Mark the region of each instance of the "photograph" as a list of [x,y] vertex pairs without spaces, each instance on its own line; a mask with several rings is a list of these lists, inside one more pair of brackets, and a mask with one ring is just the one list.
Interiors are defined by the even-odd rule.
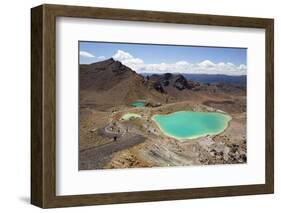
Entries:
[[240,164],[247,163],[247,140],[246,127],[247,115],[246,111],[247,69],[247,48],[229,47],[156,44],[118,43],[114,42],[78,41],[79,70],[79,141],[79,170],[164,167],[218,165],[223,164]]
[[[166,8],[152,7],[150,3],[151,8],[139,7],[116,7],[45,4],[32,7],[29,26],[31,38],[30,53],[30,104],[30,170],[30,178],[28,190],[31,204],[41,208],[52,208],[193,199],[253,195],[274,194],[274,96],[274,37],[275,21],[272,15],[251,14],[248,7],[239,7],[240,13],[219,13],[216,6],[203,13],[188,10]],[[27,42],[20,42],[26,47]]]

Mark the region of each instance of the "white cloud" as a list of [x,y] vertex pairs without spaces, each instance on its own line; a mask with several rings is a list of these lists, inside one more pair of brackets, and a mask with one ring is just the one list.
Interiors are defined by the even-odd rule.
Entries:
[[100,60],[104,60],[105,58],[105,56],[98,56],[97,58]]
[[86,51],[80,51],[80,56],[83,57],[90,58],[94,58],[95,56],[93,54]]
[[120,61],[121,62],[125,65],[136,71],[138,71],[144,64],[143,60],[142,59],[133,57],[131,54],[122,50],[118,50],[112,57],[116,60]]
[[175,65],[184,66],[190,65],[188,62],[184,61],[179,61],[175,63],[177,64]]
[[125,60],[133,59],[133,57],[130,53],[120,50],[118,50],[113,56],[113,58],[117,60],[122,60],[120,61]]
[[205,60],[199,63],[190,63],[186,61],[179,61],[175,63],[169,63],[145,64],[143,60],[139,58],[135,58],[134,56],[129,53],[122,50],[118,50],[113,56],[114,60],[118,60],[127,66],[139,73],[151,72],[160,74],[169,72],[174,73],[178,73],[209,74],[214,74],[237,75],[245,75],[247,70],[247,66],[243,64],[237,65],[230,62],[223,62],[215,63],[209,60]]
[[202,67],[203,68],[212,68],[216,66],[216,64],[215,64],[209,60],[205,60],[203,61],[199,63],[198,62],[198,66]]

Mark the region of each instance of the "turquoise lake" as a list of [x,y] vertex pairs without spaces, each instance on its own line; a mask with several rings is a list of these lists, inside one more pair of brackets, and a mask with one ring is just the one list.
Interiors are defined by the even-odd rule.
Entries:
[[134,101],[131,105],[135,107],[145,107],[146,103],[147,102],[143,101],[139,100],[140,101]]
[[165,135],[181,140],[186,139],[193,139],[210,135],[214,135],[218,134],[222,132],[226,129],[231,118],[229,115],[221,113],[213,112],[198,112],[184,111],[180,111],[166,115],[162,115],[158,114],[153,116],[152,119],[156,122],[158,126]]

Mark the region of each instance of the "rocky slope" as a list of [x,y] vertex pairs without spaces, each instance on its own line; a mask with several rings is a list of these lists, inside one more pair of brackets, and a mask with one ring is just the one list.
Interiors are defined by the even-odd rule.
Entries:
[[143,99],[149,100],[150,99],[158,101],[162,101],[164,97],[158,92],[147,85],[146,79],[139,75],[128,67],[117,61],[111,58],[107,60],[87,65],[80,65],[80,75],[79,79],[80,91],[80,106],[92,106],[105,109],[118,105],[123,105],[129,104],[136,100]]
[[162,75],[158,75],[154,74],[149,77],[146,77],[151,81],[152,81],[155,89],[161,93],[166,93],[168,94],[172,92],[170,91],[176,90],[181,91],[185,90],[198,91],[202,91],[216,93],[243,93],[245,92],[245,88],[239,85],[222,83],[212,83],[214,84],[206,83],[201,83],[196,81],[188,80],[188,75],[184,76],[185,75],[177,74],[166,73]]
[[187,77],[180,74],[174,74],[168,73],[160,75],[153,74],[153,75],[144,77],[123,64],[122,63],[111,58],[107,60],[87,65],[80,65],[80,74],[79,78],[80,92],[80,106],[83,107],[92,106],[105,109],[118,105],[130,105],[133,101],[143,99],[153,102],[167,103],[168,101],[193,100],[200,99],[202,95],[208,95],[212,94],[219,95],[232,94],[245,95],[245,88],[238,85],[227,84],[223,83],[216,83],[212,84],[206,83],[201,83],[194,81],[188,80],[188,75]]

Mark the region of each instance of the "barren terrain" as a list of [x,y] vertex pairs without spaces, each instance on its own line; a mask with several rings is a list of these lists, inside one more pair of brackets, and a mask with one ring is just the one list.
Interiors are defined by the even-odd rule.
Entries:
[[[187,80],[180,75],[167,74],[163,75],[153,75],[146,78],[139,75],[129,68],[116,61],[111,59],[89,65],[80,65],[80,117],[79,170],[92,169],[147,167],[177,166],[246,163],[247,159],[246,140],[246,93],[245,88],[233,85],[215,84],[205,84]],[[232,118],[224,132],[218,135],[203,137],[191,140],[178,140],[164,135],[151,118],[154,114],[167,114],[178,111],[220,112],[229,114]],[[142,117],[125,120],[121,117],[127,113],[137,113]],[[146,107],[132,107],[132,102],[138,100],[145,100]]]

